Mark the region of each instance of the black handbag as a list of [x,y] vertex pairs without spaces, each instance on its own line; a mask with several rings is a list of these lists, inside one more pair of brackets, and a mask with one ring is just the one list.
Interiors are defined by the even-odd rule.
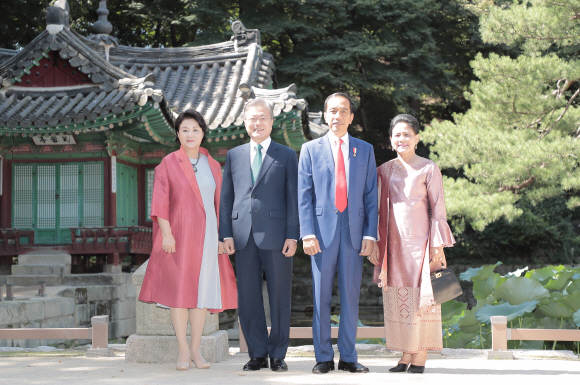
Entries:
[[453,299],[464,293],[457,278],[451,269],[441,269],[430,274],[431,281],[434,297],[436,304],[440,304]]

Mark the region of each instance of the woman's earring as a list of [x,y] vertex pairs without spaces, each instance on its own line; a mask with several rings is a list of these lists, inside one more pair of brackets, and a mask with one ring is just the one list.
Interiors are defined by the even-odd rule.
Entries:
[[417,149],[417,143],[415,146],[415,149]]

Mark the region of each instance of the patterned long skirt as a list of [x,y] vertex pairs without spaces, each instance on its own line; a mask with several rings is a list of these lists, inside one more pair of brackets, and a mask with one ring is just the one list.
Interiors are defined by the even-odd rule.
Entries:
[[400,351],[413,354],[425,350],[433,350],[438,351],[442,350],[441,306],[437,305],[420,308],[420,288],[398,287],[388,287],[387,292],[383,291],[384,318],[386,334],[386,348],[392,351]]

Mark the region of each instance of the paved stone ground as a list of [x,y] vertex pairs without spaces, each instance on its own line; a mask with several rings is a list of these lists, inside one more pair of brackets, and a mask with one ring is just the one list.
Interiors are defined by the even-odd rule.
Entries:
[[314,362],[310,347],[292,348],[286,360],[290,370],[286,373],[275,373],[269,370],[254,372],[245,372],[241,370],[248,357],[244,354],[232,355],[227,361],[215,364],[208,370],[193,369],[178,373],[173,364],[125,364],[123,346],[116,346],[116,358],[85,358],[82,350],[71,351],[33,352],[0,352],[0,384],[107,384],[140,385],[169,384],[173,385],[188,384],[303,384],[399,384],[479,384],[552,384],[561,383],[574,384],[580,382],[580,361],[572,352],[519,351],[516,355],[516,360],[488,360],[481,351],[459,350],[445,350],[440,358],[429,359],[425,374],[389,373],[388,369],[396,364],[399,354],[381,351],[379,347],[362,353],[359,361],[370,368],[370,374],[354,374],[336,371],[325,375],[316,375],[311,372]]

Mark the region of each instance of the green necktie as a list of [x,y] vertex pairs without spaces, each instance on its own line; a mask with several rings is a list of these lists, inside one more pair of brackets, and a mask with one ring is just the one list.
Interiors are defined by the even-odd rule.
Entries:
[[253,160],[251,168],[252,174],[252,181],[254,185],[255,183],[259,173],[262,162],[262,155],[261,151],[263,147],[259,144],[258,143],[255,147],[256,151],[256,154]]

